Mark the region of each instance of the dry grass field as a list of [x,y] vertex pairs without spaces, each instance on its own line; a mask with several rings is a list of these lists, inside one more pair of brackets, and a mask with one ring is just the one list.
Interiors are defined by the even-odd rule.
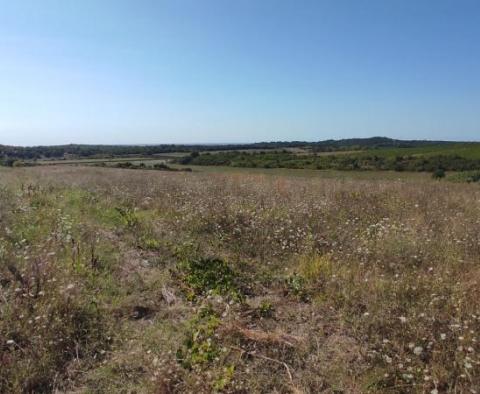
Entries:
[[56,166],[0,169],[0,393],[161,393],[480,393],[480,188],[476,185],[447,183],[421,179],[413,181],[399,180],[326,179],[241,173],[179,173],[88,167]]

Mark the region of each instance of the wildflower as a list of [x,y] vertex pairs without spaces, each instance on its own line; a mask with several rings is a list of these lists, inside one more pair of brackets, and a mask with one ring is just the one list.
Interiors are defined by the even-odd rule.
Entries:
[[419,356],[420,355],[423,353],[423,348],[420,346],[416,346],[413,351],[415,355]]
[[400,316],[399,319],[401,323],[405,324],[407,322],[407,318],[403,316]]
[[447,337],[445,333],[441,333],[440,336],[441,340],[446,340],[446,336]]

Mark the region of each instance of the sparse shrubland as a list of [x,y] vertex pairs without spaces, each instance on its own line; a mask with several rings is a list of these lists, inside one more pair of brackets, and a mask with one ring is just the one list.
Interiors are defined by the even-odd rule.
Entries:
[[[119,168],[129,169],[146,170],[150,170],[173,171],[184,171],[189,172],[193,171],[189,168],[185,168],[181,169],[173,168],[163,163],[157,163],[151,166],[144,163],[143,162],[139,164],[135,164],[131,162],[119,162],[114,164],[114,167]],[[105,167],[106,163],[102,162],[96,165],[101,167]]]
[[465,182],[469,183],[480,182],[480,170],[478,171],[469,171],[457,173],[453,174],[446,179],[457,182]]
[[[303,153],[299,154],[287,151],[280,152],[276,151],[251,152],[233,151],[229,152],[203,153],[194,157],[191,155],[176,159],[178,163],[187,165],[224,166],[250,168],[278,168],[301,169],[334,170],[349,171],[353,170],[370,171],[386,171],[435,172],[440,170],[447,171],[471,171],[480,169],[480,150],[477,145],[472,145],[472,149],[458,150],[453,146],[449,150],[439,147],[435,150],[412,148],[394,149],[373,149],[332,154]],[[455,152],[464,152],[462,156]]]
[[424,181],[373,181],[294,178],[238,174],[227,175],[77,167],[0,168],[0,392],[165,393],[253,392],[332,393],[476,393],[480,384],[479,334],[480,326],[480,190],[477,184]]
[[85,145],[77,144],[50,146],[37,146],[25,147],[0,145],[0,159],[13,159],[30,160],[50,158],[58,158],[63,159],[67,157],[85,158],[100,157],[111,157],[139,155],[150,156],[164,153],[181,152],[187,153],[213,150],[218,151],[258,149],[306,148],[318,151],[362,150],[384,148],[397,148],[444,149],[449,150],[453,148],[457,151],[464,149],[478,151],[478,144],[440,141],[414,140],[399,140],[382,137],[373,137],[369,138],[359,138],[336,140],[327,140],[315,142],[295,141],[279,141],[252,143],[248,144],[192,145],[165,144],[157,145]]

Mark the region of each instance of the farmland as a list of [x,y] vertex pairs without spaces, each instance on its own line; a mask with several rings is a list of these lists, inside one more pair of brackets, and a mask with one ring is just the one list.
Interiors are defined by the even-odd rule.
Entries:
[[436,182],[428,174],[381,171],[361,172],[219,167],[194,167],[194,172],[169,172],[67,165],[0,169],[0,361],[0,392],[50,392],[95,393],[128,392],[154,393],[267,392],[317,393],[345,392],[398,393],[475,392],[480,385],[478,333],[480,329],[480,189],[477,184]]

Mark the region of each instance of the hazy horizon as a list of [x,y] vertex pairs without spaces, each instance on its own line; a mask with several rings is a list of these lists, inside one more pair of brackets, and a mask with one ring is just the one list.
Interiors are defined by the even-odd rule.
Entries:
[[[171,145],[196,146],[202,145],[207,146],[240,145],[244,145],[265,143],[288,142],[300,142],[311,143],[320,142],[328,140],[335,140],[333,141],[361,138],[359,139],[382,138],[385,136],[372,136],[370,137],[343,137],[339,139],[306,140],[282,140],[274,139],[270,140],[242,142],[223,142],[219,143],[213,142],[201,142],[173,143],[158,142],[150,143],[106,143],[105,144],[99,143],[83,143],[71,142],[60,144],[52,143],[54,144],[39,144],[9,145],[11,146],[26,147],[49,146],[80,145],[120,146],[148,146]],[[480,139],[465,140],[451,139],[438,140],[432,139],[400,139],[392,137],[386,137],[394,140],[405,141],[422,141],[462,143],[479,143]],[[8,145],[10,144],[3,144],[0,140],[0,145]]]
[[214,1],[97,1],[24,0],[15,2],[0,0],[0,144],[23,146],[75,144],[130,145],[244,143],[267,141],[313,141],[348,138],[366,138],[379,135],[397,139],[476,141],[480,140],[480,55],[477,42],[480,35],[480,3],[470,0],[412,1],[391,1],[371,0],[360,3],[346,0],[312,1],[275,0],[230,2]]

